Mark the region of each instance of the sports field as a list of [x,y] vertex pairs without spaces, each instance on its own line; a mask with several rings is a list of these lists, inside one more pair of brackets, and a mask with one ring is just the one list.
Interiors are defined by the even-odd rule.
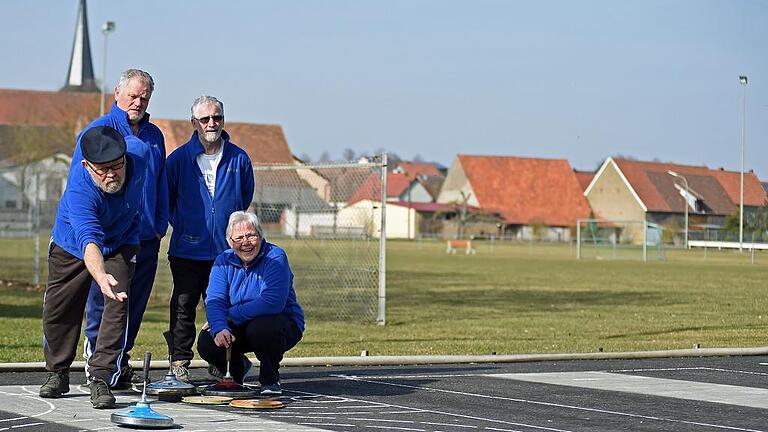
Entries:
[[[387,242],[387,324],[345,322],[324,318],[313,310],[311,302],[304,302],[309,324],[303,341],[289,353],[289,357],[355,355],[366,349],[372,355],[463,354],[624,351],[711,347],[741,347],[764,346],[768,325],[768,253],[751,254],[734,252],[666,250],[664,261],[592,259],[577,261],[573,246],[511,243],[477,244],[477,255],[446,255],[444,242]],[[27,288],[18,282],[32,280],[31,242],[0,240],[0,307],[0,362],[41,361],[41,319],[42,289]],[[167,264],[162,263],[150,306],[137,343],[136,352],[151,351],[157,355],[166,352],[161,334],[168,326],[167,299],[170,285]],[[302,256],[289,257],[293,261],[302,262]],[[205,321],[202,309],[198,321]]]

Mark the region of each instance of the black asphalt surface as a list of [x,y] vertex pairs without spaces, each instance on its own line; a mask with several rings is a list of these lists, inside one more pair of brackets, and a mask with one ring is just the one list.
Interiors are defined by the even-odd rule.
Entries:
[[[226,430],[306,430],[355,431],[359,430],[426,431],[752,431],[768,431],[768,356],[744,356],[632,360],[573,361],[450,365],[281,368],[285,409],[270,411],[236,411],[254,421],[234,423]],[[36,431],[89,429],[88,424],[46,421],[45,417],[13,420],[18,414],[0,410],[0,430]],[[234,407],[199,407],[199,413],[211,413],[211,418],[187,421],[176,428],[191,430],[219,430],[227,424],[213,423],[212,416],[232,412]],[[0,373],[0,387],[25,385],[35,391],[43,379],[44,373]],[[563,372],[580,372],[569,377],[568,384],[532,382],[527,379],[560,380]],[[195,369],[192,376],[200,385],[209,379],[204,369]],[[172,416],[175,404],[157,403],[158,410],[167,410]],[[93,411],[86,395],[81,397],[83,412]],[[72,373],[73,387],[85,379],[83,373]],[[594,385],[610,385],[615,381],[617,388],[590,388]],[[164,372],[152,371],[152,380],[159,380]],[[690,387],[693,393],[676,392],[676,388]],[[582,372],[600,372],[608,375],[581,375]],[[7,390],[0,400],[13,396]],[[247,382],[256,384],[256,377],[249,377]],[[261,423],[274,421],[267,428]],[[532,378],[519,374],[535,374]]]

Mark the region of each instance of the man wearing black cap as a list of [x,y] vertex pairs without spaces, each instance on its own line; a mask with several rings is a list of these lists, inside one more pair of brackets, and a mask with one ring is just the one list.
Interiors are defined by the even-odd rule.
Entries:
[[58,398],[69,391],[69,369],[75,357],[86,302],[91,282],[98,284],[104,297],[104,308],[97,344],[89,361],[91,401],[95,408],[114,408],[115,400],[108,383],[116,380],[120,373],[118,356],[122,355],[127,328],[128,292],[134,272],[139,243],[143,185],[146,171],[145,160],[126,152],[126,139],[115,129],[105,126],[97,126],[86,131],[79,141],[84,159],[73,169],[59,205],[49,248],[49,273],[43,307],[43,348],[48,374],[38,394],[45,398]]
[[[81,135],[93,127],[108,126],[117,130],[126,140],[127,147],[126,152],[140,157],[146,161],[146,176],[144,186],[143,208],[140,224],[140,248],[130,289],[128,317],[129,327],[123,355],[119,357],[121,374],[115,382],[110,382],[112,388],[125,389],[143,380],[129,365],[129,352],[133,349],[154,284],[161,238],[165,235],[168,224],[168,193],[165,171],[166,152],[163,134],[157,126],[150,122],[150,115],[147,111],[155,86],[153,78],[148,72],[137,69],[126,69],[121,75],[114,96],[115,102],[109,112],[95,120],[85,128]],[[103,298],[100,288],[96,283],[92,283],[86,307],[83,352],[86,362],[86,377],[90,374],[89,360],[97,343],[103,310]],[[79,167],[83,159],[79,139],[73,152],[72,171]]]

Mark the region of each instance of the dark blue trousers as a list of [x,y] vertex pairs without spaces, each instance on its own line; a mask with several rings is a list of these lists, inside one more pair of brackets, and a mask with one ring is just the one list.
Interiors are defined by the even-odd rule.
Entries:
[[[258,316],[240,326],[231,325],[233,333],[236,339],[232,347],[232,362],[230,366],[230,372],[235,382],[242,383],[245,371],[241,359],[244,354],[252,351],[260,362],[259,379],[260,384],[265,385],[279,383],[279,367],[285,353],[296,345],[302,339],[302,333],[295,321],[290,317],[284,314]],[[214,339],[209,330],[202,330],[198,337],[198,351],[201,358],[213,365],[222,372],[227,371],[226,356],[226,349],[216,346]]]
[[[128,291],[128,331],[126,337],[125,349],[118,365],[118,369],[128,364],[129,356],[128,354],[133,347],[153,287],[158,261],[158,256],[160,244],[160,239],[143,240],[137,258],[134,276]],[[89,359],[95,347],[104,307],[103,295],[97,283],[92,283],[88,295],[86,307],[86,320],[84,350],[85,357]]]

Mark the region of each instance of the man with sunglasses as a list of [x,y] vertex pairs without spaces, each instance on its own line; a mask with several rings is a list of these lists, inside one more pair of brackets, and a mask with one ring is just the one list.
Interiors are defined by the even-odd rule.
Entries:
[[[191,107],[191,123],[194,129],[189,141],[168,156],[166,169],[169,191],[170,222],[173,227],[168,253],[173,282],[170,304],[170,330],[173,345],[172,362],[173,371],[179,380],[189,381],[188,368],[194,356],[192,349],[197,333],[195,325],[196,312],[201,296],[205,298],[210,273],[215,258],[229,247],[225,233],[229,216],[232,212],[249,209],[254,191],[254,178],[251,160],[243,150],[230,141],[230,137],[224,129],[224,107],[222,102],[211,96],[199,96]],[[247,360],[243,355],[242,362],[246,364]]]
[[79,139],[83,159],[72,168],[67,186],[59,204],[49,247],[49,272],[43,306],[43,349],[48,375],[38,394],[45,398],[58,398],[69,391],[69,369],[75,357],[85,307],[92,282],[98,286],[104,306],[103,316],[98,329],[99,337],[89,360],[91,402],[95,408],[113,408],[116,401],[109,388],[120,376],[119,359],[122,353],[128,318],[129,292],[139,249],[140,224],[146,169],[145,160],[126,152],[126,139],[115,129],[105,126],[89,128]]
[[[93,127],[108,126],[120,132],[127,142],[127,153],[140,157],[146,161],[146,181],[143,187],[144,202],[140,225],[140,250],[138,254],[135,272],[129,294],[129,320],[123,355],[119,357],[121,373],[117,381],[110,383],[113,388],[122,389],[130,388],[132,383],[142,382],[142,378],[129,365],[129,352],[133,348],[153,286],[157,267],[160,240],[165,234],[168,224],[168,196],[165,169],[166,153],[164,139],[161,130],[149,121],[150,115],[146,111],[154,89],[154,81],[150,74],[138,69],[128,69],[122,73],[114,94],[115,101],[109,113],[95,120],[83,130],[83,134]],[[86,310],[86,320],[84,348],[84,356],[88,361],[96,345],[104,306],[103,297],[98,285],[93,283],[89,295]],[[81,144],[79,139],[74,151],[70,177],[82,160]],[[90,374],[90,361],[86,367],[86,376]]]

